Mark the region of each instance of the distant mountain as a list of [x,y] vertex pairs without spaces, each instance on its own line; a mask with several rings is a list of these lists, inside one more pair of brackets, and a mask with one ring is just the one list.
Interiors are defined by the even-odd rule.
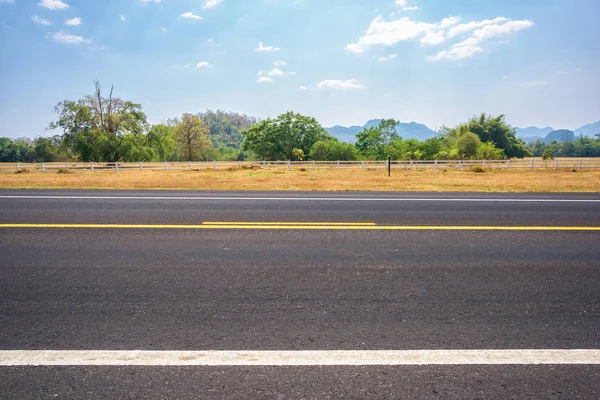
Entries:
[[[413,138],[422,141],[436,136],[436,133],[425,125],[414,122],[406,123],[401,122],[396,126],[396,130],[399,136],[405,139]],[[354,126],[346,127],[337,125],[329,128],[325,128],[331,135],[337,138],[341,141],[352,143],[356,141],[355,135],[364,128],[376,126],[381,122],[381,119],[374,119],[368,121],[364,126]]]
[[546,143],[550,143],[554,141],[561,142],[575,141],[575,136],[574,132],[566,129],[559,129],[561,130],[556,130],[551,132],[544,138],[544,142]]
[[597,121],[597,122],[585,125],[575,130],[574,133],[576,137],[582,136],[586,136],[591,138],[595,138],[595,135],[600,134],[600,121]]
[[521,139],[542,138],[546,136],[546,135],[551,132],[555,130],[551,127],[541,128],[535,127],[533,126],[523,128],[516,128],[516,136]]

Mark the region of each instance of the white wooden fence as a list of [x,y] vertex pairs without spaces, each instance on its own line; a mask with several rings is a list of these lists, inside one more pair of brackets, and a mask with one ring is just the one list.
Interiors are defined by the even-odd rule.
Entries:
[[[214,161],[210,162],[141,162],[113,163],[83,162],[39,163],[0,163],[0,172],[10,173],[26,170],[44,172],[56,172],[60,170],[89,171],[104,171],[108,170],[116,172],[153,170],[158,171],[207,170],[265,169],[290,170],[300,168],[307,170],[338,170],[347,169],[362,170],[387,169],[387,161],[266,161],[222,162]],[[391,170],[420,170],[424,169],[443,170],[469,170],[475,168],[514,170],[515,169],[528,169],[532,170],[545,169],[577,169],[600,168],[600,158],[564,158],[552,160],[531,159],[497,160],[452,160],[420,161],[392,161]]]

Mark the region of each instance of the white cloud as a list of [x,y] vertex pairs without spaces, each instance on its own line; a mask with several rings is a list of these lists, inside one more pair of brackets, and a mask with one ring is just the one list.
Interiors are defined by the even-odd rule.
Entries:
[[381,62],[386,62],[396,58],[397,56],[397,54],[391,54],[387,56],[383,56],[379,57],[378,58],[377,60]]
[[395,3],[399,6],[405,6],[406,4],[406,0],[396,0]]
[[317,84],[317,88],[325,90],[334,90],[345,91],[362,89],[365,87],[353,78],[348,80],[325,80]]
[[487,23],[474,31],[471,37],[463,41],[453,45],[450,49],[441,51],[435,55],[427,58],[431,61],[437,61],[445,59],[452,60],[459,60],[470,57],[479,52],[483,52],[483,48],[479,45],[484,41],[492,38],[510,34],[517,31],[533,26],[533,22],[526,20],[519,20],[517,21],[510,21],[498,24]]
[[406,6],[408,7],[403,7],[402,10],[406,12],[415,11],[419,11],[420,9],[420,7],[416,6]]
[[[35,15],[31,17],[31,19],[34,23],[47,26],[52,25],[52,22],[46,19],[40,18],[39,16]],[[1,0],[0,1],[1,3]]]
[[295,72],[290,72],[284,71],[278,68],[273,68],[272,70],[266,71],[258,71],[258,75],[261,76],[275,77],[280,76],[295,76],[298,74]]
[[211,64],[205,61],[203,61],[198,63],[197,63],[195,68],[197,69],[202,68],[210,67],[211,65]]
[[180,18],[184,19],[199,20],[203,19],[203,17],[196,15],[191,12],[186,12],[182,14],[181,13]]
[[286,74],[281,70],[278,68],[274,68],[266,73],[267,76],[281,76]]
[[64,9],[69,8],[69,5],[60,0],[43,0],[37,5],[39,6],[47,8],[53,10],[60,10]]
[[285,61],[279,60],[274,62],[273,61],[273,65],[277,67],[281,67],[286,65],[287,63]]
[[49,34],[50,37],[57,42],[62,43],[68,44],[72,44],[91,43],[91,40],[88,40],[78,36],[63,32],[57,32],[53,34]]
[[432,61],[436,61],[444,59],[453,60],[458,60],[470,57],[483,50],[481,43],[489,39],[510,34],[534,25],[532,21],[526,20],[512,20],[502,17],[468,22],[459,25],[460,17],[452,16],[435,23],[429,23],[413,20],[409,17],[403,17],[386,22],[381,15],[373,20],[366,32],[357,42],[346,45],[345,49],[350,52],[361,53],[375,46],[392,46],[400,42],[418,39],[422,45],[438,45],[458,36],[471,33],[471,36],[432,56],[427,57]]
[[449,49],[440,51],[436,55],[427,57],[429,61],[437,61],[445,59],[450,60],[459,60],[471,57],[475,54],[484,50],[480,47],[472,44],[467,44],[468,40],[454,45]]
[[224,1],[222,0],[205,0],[205,1],[202,7],[204,9],[209,9],[215,7]]
[[307,87],[305,86],[300,86],[297,88],[301,91],[306,91],[307,89]]
[[120,15],[120,19],[121,21],[125,21],[126,19],[126,17],[122,15]]
[[484,26],[492,24],[496,24],[501,23],[507,21],[507,19],[503,17],[499,17],[491,20],[487,19],[480,21],[473,21],[468,23],[456,25],[448,31],[447,36],[448,38],[452,38],[460,34],[467,33]]
[[371,47],[379,45],[390,46],[400,42],[418,38],[432,31],[443,29],[444,26],[459,22],[456,17],[447,18],[438,23],[434,24],[411,20],[409,17],[403,17],[399,19],[391,21],[384,21],[382,16],[377,16],[372,22],[364,36],[360,37],[357,42],[348,44],[345,49],[354,53],[362,53]]
[[74,17],[76,18],[69,19],[65,21],[65,25],[70,26],[77,26],[81,24],[82,22],[82,20],[78,17]]
[[167,31],[168,30],[164,27],[162,27],[161,30],[162,33],[166,33]]
[[263,42],[259,42],[259,44],[255,51],[260,52],[275,52],[280,50],[279,48],[271,46],[265,46],[264,47]]
[[261,83],[272,83],[273,81],[273,79],[269,77],[259,77],[256,82],[260,84]]

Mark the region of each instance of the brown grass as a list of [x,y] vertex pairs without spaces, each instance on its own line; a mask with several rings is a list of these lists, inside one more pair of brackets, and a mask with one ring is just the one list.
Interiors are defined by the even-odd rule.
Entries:
[[118,173],[107,171],[72,171],[68,174],[59,174],[55,172],[33,172],[26,174],[0,174],[0,188],[106,189],[171,189],[212,190],[296,190],[319,191],[441,191],[455,192],[464,191],[489,192],[600,192],[600,170],[590,170],[575,171],[571,169],[565,170],[487,170],[483,173],[470,171],[441,170],[393,171],[391,177],[387,177],[386,172],[382,170],[320,170],[315,171],[283,170],[256,170],[239,169],[230,171],[125,171]]

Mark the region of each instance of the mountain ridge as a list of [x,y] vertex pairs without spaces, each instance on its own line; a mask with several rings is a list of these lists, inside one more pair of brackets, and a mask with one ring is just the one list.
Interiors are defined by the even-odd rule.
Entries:
[[[551,127],[540,128],[535,126],[531,126],[523,128],[515,127],[517,137],[527,142],[534,142],[538,139],[546,140],[547,136],[554,132],[561,131],[570,131],[573,135],[568,134],[564,135],[557,134],[558,138],[575,138],[582,135],[592,138],[597,134],[600,134],[600,121],[586,124],[574,130],[560,129],[555,129]],[[405,139],[417,139],[421,141],[434,137],[438,134],[425,125],[414,121],[409,122],[399,122],[396,129],[399,136]],[[371,119],[361,126],[353,125],[348,127],[339,125],[324,128],[331,135],[344,142],[355,143],[356,139],[356,134],[365,128],[376,126],[380,123],[382,119]]]

